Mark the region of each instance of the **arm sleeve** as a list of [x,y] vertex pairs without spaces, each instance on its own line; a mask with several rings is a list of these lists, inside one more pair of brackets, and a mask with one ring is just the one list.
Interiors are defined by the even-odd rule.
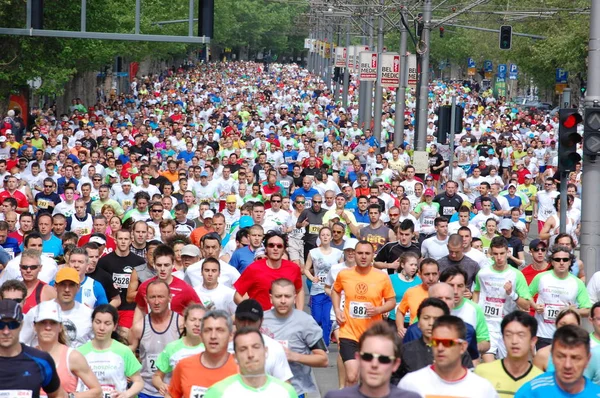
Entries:
[[541,276],[545,274],[543,273],[539,273],[541,274],[536,275],[529,286],[530,294],[532,297],[538,294],[539,282]]
[[237,280],[233,285],[234,289],[242,296],[243,296],[248,292],[249,288],[252,283],[254,275],[249,275],[253,273],[252,272],[250,268],[247,268],[243,274]]
[[579,308],[591,308],[592,306],[589,295],[585,287],[585,284],[578,278],[576,278],[578,287],[577,303]]
[[157,358],[156,363],[156,368],[162,372],[166,374],[172,373],[173,369],[170,364],[170,355],[168,351],[167,350],[168,347],[164,347],[166,348],[161,352]]
[[[599,288],[598,284],[600,277],[600,272],[596,272],[592,277],[588,284],[587,289],[590,299],[590,301],[594,302],[594,303],[598,301],[599,297]],[[3,282],[3,278],[0,274],[0,282]]]
[[98,306],[104,304],[108,304],[108,300],[104,289],[100,283],[96,281],[94,281],[93,287],[95,298],[96,296],[96,305],[94,306]]
[[489,330],[483,313],[480,306],[476,304],[474,304],[476,311],[477,316],[476,325],[476,334],[478,342],[485,341],[490,341]]
[[515,289],[518,295],[523,298],[527,300],[531,299],[532,297],[528,288],[527,283],[522,273],[517,273],[516,281],[516,285]]
[[130,377],[141,370],[142,366],[131,350],[127,349],[128,350],[124,350],[125,370],[125,376]]
[[274,359],[272,371],[271,375],[276,378],[282,381],[287,381],[293,378],[293,374],[290,367],[288,362],[284,351],[281,345],[280,344],[270,347],[268,355]]

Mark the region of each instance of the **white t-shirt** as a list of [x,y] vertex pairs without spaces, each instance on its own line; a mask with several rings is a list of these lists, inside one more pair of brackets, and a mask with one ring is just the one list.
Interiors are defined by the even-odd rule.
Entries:
[[448,241],[448,237],[442,241],[437,238],[437,235],[425,239],[422,243],[421,247],[422,257],[427,258],[429,257],[437,260],[449,254],[447,245]]
[[423,397],[440,397],[449,398],[453,397],[468,398],[479,398],[483,397],[490,398],[499,398],[498,394],[491,383],[487,380],[467,370],[465,376],[459,380],[451,381],[442,380],[430,365],[417,371],[409,373],[401,380],[398,386],[402,389],[414,392],[419,394]]
[[[240,274],[238,270],[229,264],[219,259],[221,271],[218,282],[228,287],[233,288],[233,284],[237,281],[240,276]],[[204,259],[189,266],[186,271],[184,276],[179,278],[183,280],[189,281],[194,288],[200,286],[202,286],[203,282],[202,272],[201,272]]]
[[550,192],[543,190],[538,192],[536,196],[538,203],[538,212],[537,216],[539,221],[545,222],[551,215],[556,214],[556,210],[554,206],[554,201],[556,197],[560,195],[559,191],[555,190]]
[[205,307],[209,309],[223,310],[233,316],[237,307],[234,301],[235,290],[222,284],[217,284],[217,288],[209,290],[202,285],[196,286],[194,289]]

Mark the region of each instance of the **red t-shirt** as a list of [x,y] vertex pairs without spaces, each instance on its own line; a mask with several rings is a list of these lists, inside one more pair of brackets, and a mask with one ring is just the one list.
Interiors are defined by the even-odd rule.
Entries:
[[0,192],[0,203],[6,199],[11,197],[15,199],[17,202],[17,207],[20,208],[27,208],[29,207],[29,203],[25,195],[21,192],[17,190],[11,195],[8,190],[3,190],[5,191]]
[[[262,190],[265,195],[271,195],[275,193],[279,193],[281,192],[281,188],[280,187],[276,185],[273,187],[271,187],[267,184],[262,186]],[[265,204],[265,209],[270,209],[271,205],[270,201],[267,201],[263,204]]]
[[[522,269],[522,273],[525,278],[528,285],[530,285],[533,280],[537,275],[550,269],[550,265],[549,264],[547,269],[541,270],[535,270],[532,265],[532,264],[529,265]],[[530,315],[534,316],[536,312],[532,309],[530,309]],[[534,302],[538,300],[537,299],[538,295],[536,294],[533,298]]]
[[[182,280],[174,276],[172,281],[169,285],[171,294],[171,305],[170,303],[171,310],[181,315],[186,307],[190,304],[195,303],[200,303],[200,300],[197,294],[193,288]],[[145,281],[140,285],[136,295],[135,301],[142,311],[146,313],[148,312],[146,297],[147,287],[149,283],[157,279],[156,276]]]
[[[101,257],[111,253],[112,252],[116,250],[116,243],[113,238],[110,237],[106,235],[106,243],[104,251],[101,256]],[[78,242],[78,247],[81,247],[88,243],[91,237],[91,234],[88,234],[81,237]]]
[[16,239],[20,245],[22,244],[24,239],[24,235],[19,232],[19,230],[18,230],[8,234],[8,237],[11,237]]
[[293,282],[297,291],[303,288],[300,268],[297,264],[291,261],[283,259],[280,269],[273,269],[267,266],[266,259],[262,259],[254,262],[247,267],[233,286],[242,297],[247,293],[250,298],[257,300],[265,311],[272,308],[272,304],[270,301],[269,292],[272,282],[283,277]]

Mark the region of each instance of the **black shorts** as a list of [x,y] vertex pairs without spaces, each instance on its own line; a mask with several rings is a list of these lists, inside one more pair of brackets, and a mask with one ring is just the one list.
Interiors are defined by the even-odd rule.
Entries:
[[339,352],[343,362],[356,359],[355,355],[358,351],[359,346],[357,341],[352,340],[344,338],[339,338]]

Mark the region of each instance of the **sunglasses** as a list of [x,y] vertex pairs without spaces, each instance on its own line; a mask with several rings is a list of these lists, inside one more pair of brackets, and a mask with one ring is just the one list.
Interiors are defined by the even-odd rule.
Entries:
[[535,248],[530,251],[537,252],[542,252],[546,251],[546,248]]
[[267,248],[272,248],[283,249],[284,247],[284,245],[282,244],[268,243],[267,246]]
[[393,213],[395,214],[390,213],[389,216],[392,217],[400,216],[400,214],[398,213]]
[[44,185],[45,188],[53,188],[53,185]]
[[317,201],[313,200],[312,203],[317,204],[321,204],[324,202],[322,201]]
[[281,200],[272,200],[269,202],[274,203],[281,203]]
[[[237,204],[237,202],[226,202],[226,204]],[[271,202],[273,202],[272,200]]]
[[101,179],[93,179],[93,181],[101,181]]
[[571,262],[571,259],[569,258],[558,258],[552,257],[551,260],[557,262],[562,262],[566,263]]
[[21,323],[15,320],[11,321],[7,321],[9,322],[4,321],[0,321],[0,330],[4,330],[7,326],[9,330],[14,330],[19,328],[21,324]]
[[296,204],[305,204],[305,201],[295,201]]
[[161,212],[164,210],[162,209],[153,209],[150,211],[155,212]]
[[389,364],[393,362],[396,358],[393,356],[389,356],[383,355],[364,352],[360,352],[360,357],[363,361],[370,362],[374,359],[375,359],[381,364]]
[[334,234],[342,234],[345,232],[343,231],[333,231]]
[[20,269],[23,270],[37,270],[39,267],[39,265],[20,265]]
[[440,345],[440,344],[447,348],[452,347],[461,343],[465,342],[465,340],[461,339],[438,339],[432,338],[431,341],[430,346],[432,347],[436,347]]

